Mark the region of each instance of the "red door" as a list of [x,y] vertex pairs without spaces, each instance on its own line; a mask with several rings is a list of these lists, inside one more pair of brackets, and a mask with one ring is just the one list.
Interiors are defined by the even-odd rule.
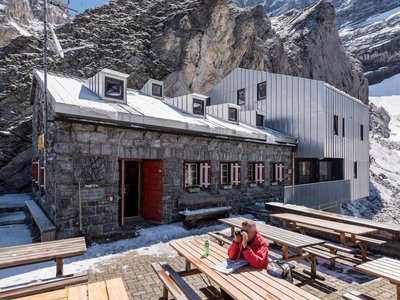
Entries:
[[143,195],[142,199],[143,203],[143,216],[144,218],[156,221],[162,221],[163,217],[163,199],[162,201],[163,193],[163,160],[155,160],[153,161],[143,161],[142,165],[143,169]]

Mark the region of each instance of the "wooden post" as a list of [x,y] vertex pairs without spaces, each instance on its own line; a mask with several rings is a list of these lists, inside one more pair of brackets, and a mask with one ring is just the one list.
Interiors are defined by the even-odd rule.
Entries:
[[397,292],[397,300],[400,300],[400,285],[398,285],[396,286]]
[[359,245],[361,249],[362,260],[365,261],[367,260],[367,245],[365,241],[360,241]]
[[57,258],[56,261],[56,276],[58,277],[63,275],[63,258]]
[[310,259],[311,261],[311,274],[316,275],[316,270],[317,260],[315,255],[311,255]]
[[340,232],[340,242],[344,245],[346,245],[346,236],[344,232]]
[[185,265],[185,269],[186,271],[190,271],[191,267],[191,265],[190,261],[186,259]]
[[282,245],[282,255],[283,259],[287,259],[288,257],[288,246],[286,245]]

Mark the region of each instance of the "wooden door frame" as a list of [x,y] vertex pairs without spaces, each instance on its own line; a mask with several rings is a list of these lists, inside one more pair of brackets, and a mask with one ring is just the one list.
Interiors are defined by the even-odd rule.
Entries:
[[[125,218],[124,214],[125,212],[125,162],[130,162],[134,161],[138,162],[138,212],[138,216],[142,215],[141,211],[142,207],[142,187],[141,183],[142,179],[142,160],[138,159],[126,159],[120,158],[121,164],[121,168],[120,172],[121,176],[121,188],[120,186],[121,197],[120,202],[121,200],[121,210],[120,212],[121,226],[125,226],[125,220],[130,218]],[[131,217],[131,218],[135,218],[136,217]]]

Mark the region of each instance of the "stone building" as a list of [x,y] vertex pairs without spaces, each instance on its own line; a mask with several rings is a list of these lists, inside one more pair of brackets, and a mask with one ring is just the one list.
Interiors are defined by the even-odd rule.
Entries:
[[[242,205],[267,201],[283,201],[284,187],[292,184],[293,155],[297,144],[297,138],[269,128],[241,110],[241,106],[230,103],[211,104],[208,95],[192,94],[171,98],[165,97],[163,82],[150,79],[140,91],[127,88],[128,75],[106,69],[86,80],[55,73],[48,74],[48,104],[44,103],[43,71],[35,70],[31,96],[33,107],[33,143],[34,149],[32,182],[34,199],[58,228],[57,238],[73,237],[80,234],[95,235],[107,234],[137,218],[161,222],[171,222],[179,219],[179,210],[219,206],[232,206],[235,212]],[[47,122],[42,121],[46,111]]]

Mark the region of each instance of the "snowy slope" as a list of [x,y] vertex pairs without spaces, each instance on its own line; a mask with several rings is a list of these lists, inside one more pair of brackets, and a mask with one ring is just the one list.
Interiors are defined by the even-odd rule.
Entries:
[[383,107],[389,114],[390,118],[389,126],[390,132],[390,138],[385,138],[370,132],[370,197],[351,202],[343,207],[342,213],[352,215],[361,216],[380,221],[400,224],[400,124],[400,73],[375,85],[370,86],[370,101],[377,106]]

